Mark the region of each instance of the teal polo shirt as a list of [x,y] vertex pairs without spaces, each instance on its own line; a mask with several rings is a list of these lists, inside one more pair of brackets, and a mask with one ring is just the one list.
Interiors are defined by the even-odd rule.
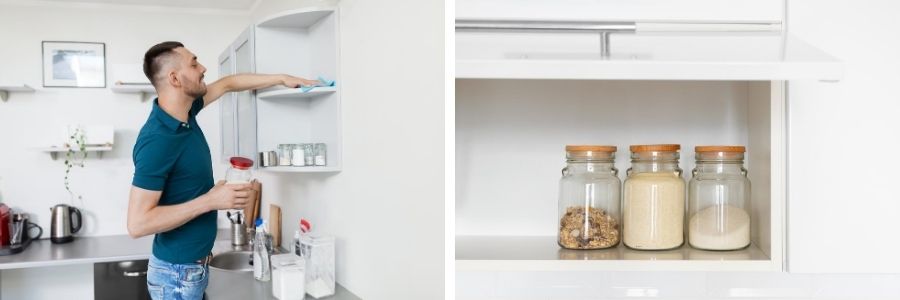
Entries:
[[[195,118],[197,114],[203,107],[203,99],[201,97],[194,100],[190,109],[188,121],[184,123],[174,118],[159,107],[158,99],[154,99],[151,113],[140,131],[133,149],[133,158],[135,169],[132,185],[143,189],[162,192],[158,205],[163,206],[185,203],[205,194],[214,186],[214,182],[210,150],[204,135]],[[155,234],[152,252],[155,257],[171,263],[191,263],[206,256],[212,249],[216,234],[217,211],[214,210],[203,214],[172,230]]]

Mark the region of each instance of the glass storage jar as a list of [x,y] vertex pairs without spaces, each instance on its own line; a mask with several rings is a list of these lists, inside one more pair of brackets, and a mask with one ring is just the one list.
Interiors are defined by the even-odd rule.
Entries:
[[632,166],[627,171],[627,177],[624,184],[623,215],[624,244],[630,248],[645,250],[660,250],[677,248],[684,243],[685,183],[681,177],[682,171],[679,167],[679,155],[680,145],[674,144],[662,145],[632,145],[630,149]]
[[750,244],[751,219],[749,214],[750,208],[750,182],[747,176],[747,171],[743,166],[745,147],[741,146],[695,146],[696,166],[692,172],[692,177],[689,184],[688,203],[688,240],[690,245],[695,248],[709,250],[732,250],[744,248]]
[[231,157],[230,160],[231,166],[226,172],[226,184],[243,184],[250,183],[253,179],[253,175],[250,169],[253,165],[253,161],[251,159],[243,157]]
[[614,165],[617,147],[611,146],[567,145],[566,150],[566,167],[562,169],[558,206],[559,227],[558,236],[558,243],[561,247],[571,249],[602,249],[616,246],[620,240],[619,222],[620,218],[620,190],[621,182],[617,176],[618,172]]

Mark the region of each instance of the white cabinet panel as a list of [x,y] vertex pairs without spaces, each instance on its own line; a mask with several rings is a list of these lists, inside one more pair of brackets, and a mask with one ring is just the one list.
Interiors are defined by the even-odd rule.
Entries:
[[601,35],[595,32],[559,33],[531,32],[507,32],[456,30],[456,78],[560,79],[671,80],[784,80],[807,79],[838,80],[843,72],[841,63],[836,59],[795,37],[778,33],[717,33],[613,34],[609,36],[609,56],[601,56]]
[[900,36],[900,22],[896,17],[900,4],[888,1],[861,3],[846,1],[789,1],[788,29],[843,60],[846,67],[845,79],[837,83],[791,82],[789,88],[789,136],[788,272],[838,273],[870,273],[879,272],[900,273],[900,240],[896,237],[900,225],[900,195],[897,191],[900,184],[900,162],[892,155],[900,146],[900,117],[900,91],[896,88],[900,78],[900,40],[892,37]]
[[564,0],[558,1],[536,0],[456,0],[456,19],[483,19],[487,18],[518,19],[585,20],[643,20],[676,21],[751,22],[757,21],[780,22],[783,16],[784,0],[681,0],[677,1],[667,0]]
[[[258,164],[258,157],[256,148],[257,142],[257,122],[256,101],[253,95],[254,91],[234,92],[235,96],[237,117],[237,128],[238,132],[237,155],[251,159]],[[243,33],[238,38],[233,46],[234,52],[235,70],[237,74],[244,73],[254,73],[254,31],[251,26]]]
[[[234,105],[234,93],[227,93],[219,98],[220,123],[221,131],[220,129],[221,154],[220,156],[223,162],[228,162],[229,158],[236,155],[237,132],[236,127],[237,123]],[[234,73],[232,54],[231,46],[220,55],[218,67],[220,78],[230,75]]]

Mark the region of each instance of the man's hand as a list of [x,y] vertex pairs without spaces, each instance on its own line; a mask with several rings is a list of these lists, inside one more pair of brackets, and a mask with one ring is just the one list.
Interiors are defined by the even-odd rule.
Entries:
[[318,84],[319,81],[302,78],[288,75],[276,74],[237,74],[224,77],[208,85],[207,93],[203,96],[204,106],[208,105],[216,100],[226,93],[267,88],[281,84],[289,88],[297,88],[301,86],[309,86]]
[[320,83],[318,80],[311,80],[299,77],[296,77],[288,75],[284,75],[285,79],[284,77],[282,84],[289,88],[298,88],[302,86],[313,86]]
[[254,191],[252,189],[252,184],[225,184],[225,180],[221,180],[206,194],[207,200],[210,208],[217,210],[230,209],[242,209],[247,205],[249,198]]

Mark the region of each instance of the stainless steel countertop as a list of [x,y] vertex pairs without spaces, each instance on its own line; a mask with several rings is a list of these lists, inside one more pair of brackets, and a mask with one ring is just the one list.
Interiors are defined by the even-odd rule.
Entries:
[[[74,241],[66,244],[53,244],[47,239],[33,241],[31,245],[21,253],[5,256],[0,256],[0,270],[92,263],[147,259],[151,256],[153,235],[136,239],[125,235],[86,237],[76,237]],[[261,282],[254,279],[252,272],[234,272],[218,270],[210,268],[210,278],[207,294],[209,300],[252,299],[274,299],[271,290],[271,282]],[[235,247],[230,244],[230,233],[228,229],[220,229],[217,233],[217,238],[212,251],[215,254],[236,250],[249,250],[249,246]],[[334,296],[318,299],[321,300],[359,300],[361,299],[338,284]],[[314,299],[307,295],[306,299]]]
[[117,235],[113,236],[84,237],[76,236],[73,242],[62,244],[52,244],[49,239],[41,239],[32,242],[23,252],[11,255],[0,256],[0,270],[11,269],[67,265],[89,263],[121,261],[128,260],[148,259],[151,254],[153,236],[150,236],[134,239],[127,235]]

